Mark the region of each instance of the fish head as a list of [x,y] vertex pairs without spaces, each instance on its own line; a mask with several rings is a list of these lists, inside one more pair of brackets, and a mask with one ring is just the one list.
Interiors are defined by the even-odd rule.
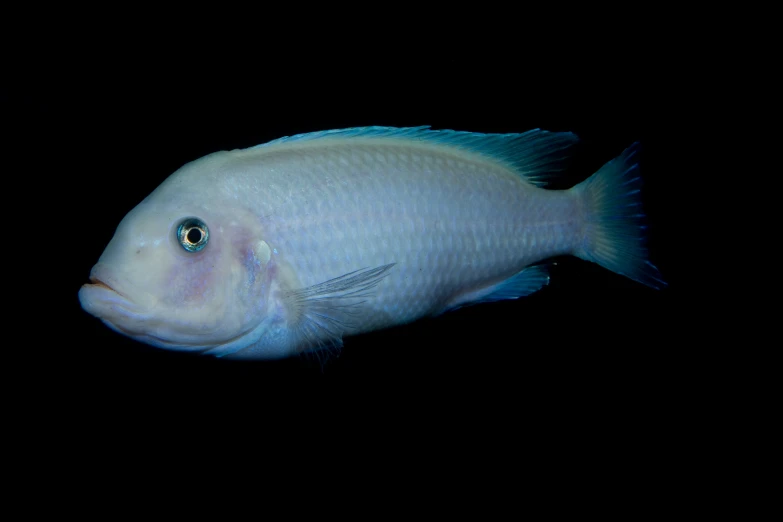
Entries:
[[250,213],[220,202],[215,192],[189,197],[160,187],[124,217],[90,274],[90,283],[80,288],[79,297],[83,309],[101,320],[113,330],[137,340],[160,348],[196,352],[215,350],[229,353],[253,342],[265,318],[273,271],[270,265],[271,249],[261,236],[260,228]]

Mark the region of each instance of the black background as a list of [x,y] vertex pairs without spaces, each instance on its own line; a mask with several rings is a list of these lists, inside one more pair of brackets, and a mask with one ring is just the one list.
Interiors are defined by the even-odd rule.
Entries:
[[[51,391],[50,399],[66,411],[136,412],[144,416],[242,405],[255,417],[282,406],[293,416],[303,407],[327,410],[348,404],[373,412],[382,404],[424,418],[447,411],[476,411],[511,422],[523,415],[560,432],[614,422],[628,431],[650,429],[647,423],[671,406],[686,385],[682,330],[685,321],[675,249],[674,180],[677,173],[665,158],[671,147],[671,132],[662,120],[661,77],[650,72],[650,63],[616,53],[593,61],[586,57],[525,69],[507,58],[424,53],[402,56],[266,60],[256,68],[185,67],[117,68],[91,62],[86,70],[57,69],[39,81],[14,85],[3,94],[3,111],[13,131],[17,174],[45,196],[31,200],[31,192],[11,191],[9,204],[25,204],[30,229],[22,240],[26,259],[19,258],[21,287],[39,289],[19,299],[21,331],[15,345],[26,369]],[[80,309],[77,294],[123,215],[182,164],[218,150],[247,147],[286,135],[327,129],[370,125],[415,126],[483,132],[521,132],[535,127],[577,133],[581,138],[569,173],[554,186],[562,189],[584,179],[636,140],[641,142],[646,211],[651,223],[650,256],[671,286],[659,292],[577,259],[562,259],[553,270],[550,286],[528,298],[473,307],[401,327],[347,339],[339,356],[260,362],[236,362],[157,350],[117,335]]]

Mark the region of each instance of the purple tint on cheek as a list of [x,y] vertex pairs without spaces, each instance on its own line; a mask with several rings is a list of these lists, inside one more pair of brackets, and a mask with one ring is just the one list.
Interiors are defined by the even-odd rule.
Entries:
[[168,295],[173,304],[193,304],[202,303],[210,299],[214,292],[213,284],[215,271],[213,266],[214,262],[209,256],[199,256],[199,258],[179,263],[171,270],[168,280]]
[[245,254],[244,265],[246,270],[247,278],[246,286],[249,290],[255,284],[256,278],[256,272],[262,269],[260,262],[255,255],[254,251],[250,248],[248,248]]

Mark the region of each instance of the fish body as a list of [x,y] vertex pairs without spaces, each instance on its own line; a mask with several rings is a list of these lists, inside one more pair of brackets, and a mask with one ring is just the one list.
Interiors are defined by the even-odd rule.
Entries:
[[155,346],[245,359],[286,357],[303,351],[341,345],[343,337],[405,323],[474,303],[517,298],[539,290],[550,280],[543,260],[570,253],[657,288],[664,284],[654,266],[647,261],[641,222],[635,145],[587,180],[568,190],[546,190],[545,177],[559,171],[577,137],[572,134],[535,130],[520,134],[492,134],[375,127],[330,131],[300,135],[241,150],[217,152],[187,164],[173,174],[124,218],[79,295],[83,307],[116,331]]

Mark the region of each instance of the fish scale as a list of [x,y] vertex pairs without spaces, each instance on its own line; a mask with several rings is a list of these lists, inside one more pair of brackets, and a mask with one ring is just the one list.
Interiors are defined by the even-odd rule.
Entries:
[[[639,180],[635,144],[579,185],[567,190],[546,190],[544,180],[560,171],[576,135],[535,130],[520,134],[484,134],[411,128],[372,127],[319,132],[284,138],[247,149],[215,153],[185,165],[166,180],[124,218],[79,295],[83,307],[116,331],[157,347],[241,358],[273,358],[340,344],[345,336],[408,322],[465,305],[521,297],[541,289],[550,280],[543,260],[565,254],[575,255],[656,288],[665,285],[655,267],[647,261],[639,203]],[[185,221],[199,233],[181,237],[174,232]]]
[[[401,143],[390,140],[386,143],[364,144],[335,142],[308,148],[305,154],[295,148],[277,154],[268,169],[247,182],[268,184],[275,188],[267,197],[282,202],[263,226],[266,235],[293,267],[302,286],[310,286],[355,269],[396,263],[357,322],[357,330],[381,327],[437,312],[463,289],[495,283],[542,259],[569,252],[575,239],[572,215],[573,194],[537,189],[508,168],[479,158],[460,158],[458,152],[437,144]],[[327,255],[312,257],[312,252],[322,252]],[[378,314],[393,310],[399,315]]]

